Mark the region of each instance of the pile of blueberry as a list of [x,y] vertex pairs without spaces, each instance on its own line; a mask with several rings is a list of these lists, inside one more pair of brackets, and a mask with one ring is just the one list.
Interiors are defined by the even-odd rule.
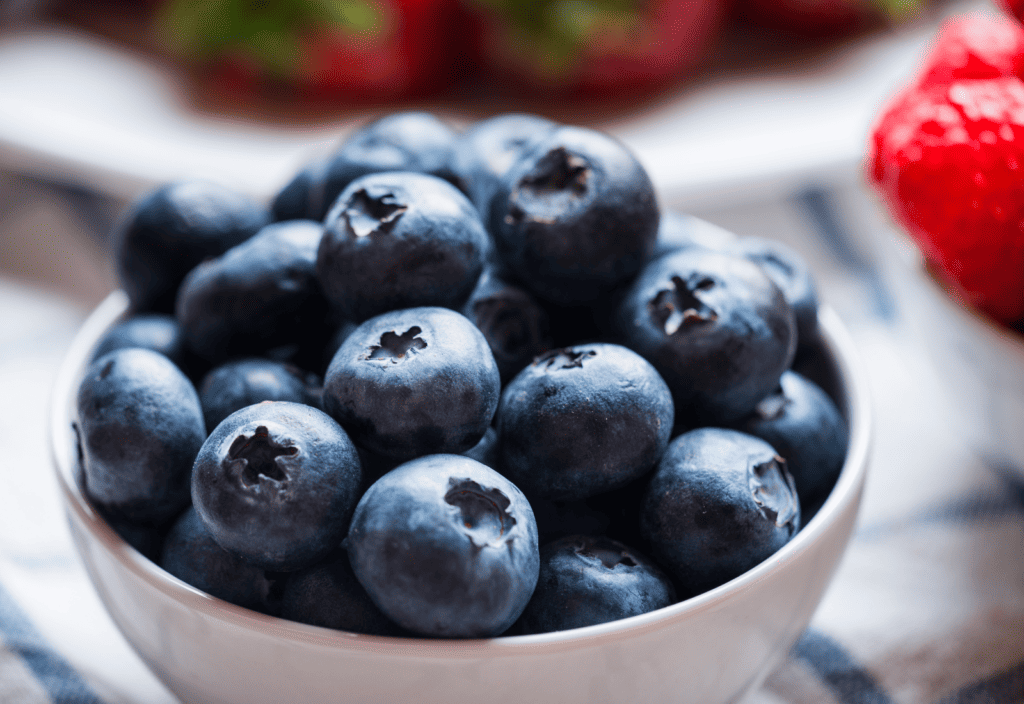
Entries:
[[210,594],[265,614],[358,633],[465,638],[548,632],[606,622],[656,610],[724,583],[761,562],[790,540],[835,484],[846,453],[847,425],[822,384],[816,293],[805,262],[781,243],[736,237],[689,216],[660,211],[650,179],[632,154],[607,134],[524,115],[503,115],[477,123],[461,134],[427,113],[398,113],[364,126],[329,156],[304,168],[268,206],[208,182],[181,182],[160,187],[136,202],[117,228],[115,256],[131,310],[101,341],[78,391],[76,424],[85,492],[120,535],[170,573]]

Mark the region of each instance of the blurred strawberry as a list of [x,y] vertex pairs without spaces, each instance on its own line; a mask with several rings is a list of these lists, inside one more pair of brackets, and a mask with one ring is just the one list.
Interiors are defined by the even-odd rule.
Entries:
[[1019,21],[1024,22],[1024,0],[999,0],[999,4]]
[[444,86],[451,77],[454,35],[460,14],[457,0],[276,0],[268,3],[249,0],[171,0],[162,7],[157,26],[164,45],[183,58],[205,65],[228,88],[237,90],[265,83],[284,83],[312,97],[342,95],[384,99],[427,94]]
[[917,14],[926,0],[736,0],[734,14],[740,21],[797,36],[808,38],[832,38],[858,31],[881,21],[898,22]]
[[704,54],[720,23],[724,8],[721,0],[466,0],[467,6],[476,10],[482,59],[493,72],[536,88],[566,90],[601,95],[625,90],[634,91],[683,76]]

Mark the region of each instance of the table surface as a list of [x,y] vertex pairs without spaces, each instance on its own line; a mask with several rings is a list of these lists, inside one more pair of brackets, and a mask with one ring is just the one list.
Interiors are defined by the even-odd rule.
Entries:
[[[859,177],[864,136],[878,106],[911,71],[929,32],[915,27],[899,38],[865,39],[827,65],[772,80],[750,76],[706,84],[655,111],[606,126],[635,149],[650,169],[664,201],[745,235],[777,237],[797,247],[813,265],[824,300],[837,310],[851,330],[869,375],[875,418],[872,466],[858,529],[806,636],[751,700],[758,704],[888,702],[1024,702],[1024,495],[975,456],[969,423],[930,355],[928,326],[914,325],[914,300],[901,294],[910,285],[929,295],[912,271],[895,266],[897,239]],[[0,423],[6,441],[0,467],[0,613],[8,600],[100,699],[111,704],[169,704],[175,700],[142,665],[106,616],[71,545],[47,452],[45,418],[56,367],[85,315],[115,284],[95,229],[108,214],[47,185],[11,173],[81,182],[118,199],[185,172],[236,182],[257,195],[271,194],[299,163],[334,142],[347,123],[306,130],[228,124],[182,112],[162,75],[144,62],[130,62],[91,40],[46,32],[0,35],[0,331]],[[20,640],[0,621],[0,702],[71,702],[17,669],[20,661],[5,657]],[[838,226],[839,236],[823,236],[822,209]]]

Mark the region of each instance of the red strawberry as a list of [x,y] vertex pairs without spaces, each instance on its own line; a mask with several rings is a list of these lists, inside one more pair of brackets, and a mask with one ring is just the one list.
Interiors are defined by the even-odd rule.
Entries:
[[1024,22],[1024,0],[999,0],[999,3],[1015,17],[1020,21]]
[[736,0],[734,10],[736,18],[746,23],[805,38],[826,38],[837,37],[857,31],[882,21],[898,21],[915,14],[926,0]]
[[483,60],[493,72],[534,88],[568,90],[599,95],[626,90],[634,91],[683,76],[703,56],[720,24],[724,3],[720,0],[536,0],[529,2],[518,0],[467,0],[467,5],[474,10],[479,30],[479,51]]
[[1024,27],[1018,22],[1006,17],[992,17],[971,15],[952,18],[942,26],[919,79],[919,85],[946,84],[963,79],[984,79],[1005,76],[1024,76]]
[[1004,323],[1024,317],[1024,82],[1015,76],[984,80],[966,80],[944,85],[917,86],[896,99],[880,120],[872,137],[871,178],[892,214],[918,244],[927,259],[959,290],[965,300]]

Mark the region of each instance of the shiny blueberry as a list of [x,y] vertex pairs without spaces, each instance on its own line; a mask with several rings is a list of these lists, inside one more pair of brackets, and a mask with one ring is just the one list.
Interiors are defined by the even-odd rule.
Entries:
[[701,428],[681,435],[673,440],[650,480],[640,514],[640,526],[656,560],[678,579],[681,587],[690,595],[701,593],[728,581],[759,564],[788,542],[800,527],[800,506],[793,479],[787,470],[785,462],[767,442],[738,431],[715,428]]
[[597,343],[550,351],[537,359],[504,388],[498,413],[501,471],[528,495],[555,500],[578,500],[620,487],[652,469],[667,446],[673,424],[674,412],[670,391],[655,369],[635,352],[617,345]]
[[740,430],[761,438],[771,444],[786,461],[787,467],[794,479],[804,505],[820,504],[832,488],[844,463],[848,441],[847,426],[836,405],[821,388],[796,372],[788,371],[781,377],[779,389],[762,400],[752,413],[736,426]]
[[545,545],[540,549],[540,569],[537,587],[519,622],[523,634],[543,633],[584,627],[631,617],[669,606],[676,601],[675,589],[670,579],[653,561],[621,543],[607,538],[584,535],[572,535]]
[[349,431],[357,444],[377,454],[404,460],[421,455],[443,452],[462,453],[477,445],[490,425],[499,400],[500,378],[495,360],[482,333],[465,317],[449,309],[428,307],[395,311],[370,319],[350,334],[334,357],[324,378],[323,407]]
[[219,424],[201,448],[193,470],[192,495],[194,506],[216,542],[230,552],[266,570],[285,571],[300,569],[326,557],[342,541],[357,499],[363,472],[354,446],[342,427],[321,411],[305,405],[287,402],[265,402],[239,410]]
[[394,309],[427,306],[461,307],[473,289],[483,267],[487,236],[478,214],[465,196],[448,183],[435,177],[408,172],[389,172],[366,176],[355,181],[341,194],[325,220],[326,231],[319,249],[316,269],[324,293],[345,319],[360,321]]
[[374,483],[359,501],[346,543],[354,573],[375,603],[392,620],[408,630],[427,636],[467,638],[496,636],[507,630],[523,611],[536,585],[539,563],[537,531],[533,513],[524,495],[503,476],[476,461],[458,455],[431,455],[403,464]]
[[160,187],[141,198],[127,214],[114,235],[115,257],[122,288],[128,294],[133,310],[173,313],[179,285],[187,273],[206,258],[216,256],[249,238],[269,222],[269,213],[266,207],[248,197],[216,184],[204,182],[177,182]]
[[247,358],[224,363],[210,371],[204,378],[198,390],[208,433],[235,411],[263,401],[287,401],[319,407],[321,386],[317,377],[291,365],[267,359]]
[[652,261],[633,284],[620,307],[617,321],[625,343],[652,363],[671,388],[678,418],[690,426],[734,422],[753,410],[758,401],[775,389],[783,372],[791,365],[797,345],[795,317],[782,292],[757,265],[745,259],[701,248],[688,248]]
[[217,257],[201,264],[188,274],[181,286],[176,311],[190,349],[209,361],[220,361],[236,356],[260,355],[273,348],[310,338],[320,348],[333,332],[325,327],[327,304],[321,293],[315,274],[316,257],[323,229],[317,222],[299,220],[270,224],[250,239]]
[[522,283],[541,298],[563,305],[590,304],[600,295],[636,274],[653,251],[658,228],[659,212],[652,183],[641,165],[623,145],[603,133],[579,127],[560,127],[555,129],[510,167],[492,201],[488,223],[500,257]]
[[166,538],[159,561],[160,566],[175,577],[208,594],[236,605],[264,613],[275,613],[278,609],[275,581],[262,569],[228,552],[218,545],[194,509],[190,507],[175,523]]
[[509,113],[476,122],[462,134],[456,144],[454,155],[453,168],[467,188],[467,192],[486,223],[490,203],[504,176],[517,160],[557,125],[551,121],[535,115],[514,113]]
[[78,424],[86,492],[95,503],[134,522],[160,524],[177,516],[188,504],[192,465],[206,436],[199,400],[193,385],[166,356],[145,348],[124,348],[104,355],[89,367],[79,389],[77,398]]
[[323,220],[340,193],[354,180],[367,174],[391,171],[408,171],[433,175],[457,185],[461,183],[452,168],[452,161],[458,136],[453,130],[435,116],[422,112],[400,112],[377,120],[352,133],[332,155],[315,161],[303,168],[276,196],[272,205],[275,220],[302,219]]

